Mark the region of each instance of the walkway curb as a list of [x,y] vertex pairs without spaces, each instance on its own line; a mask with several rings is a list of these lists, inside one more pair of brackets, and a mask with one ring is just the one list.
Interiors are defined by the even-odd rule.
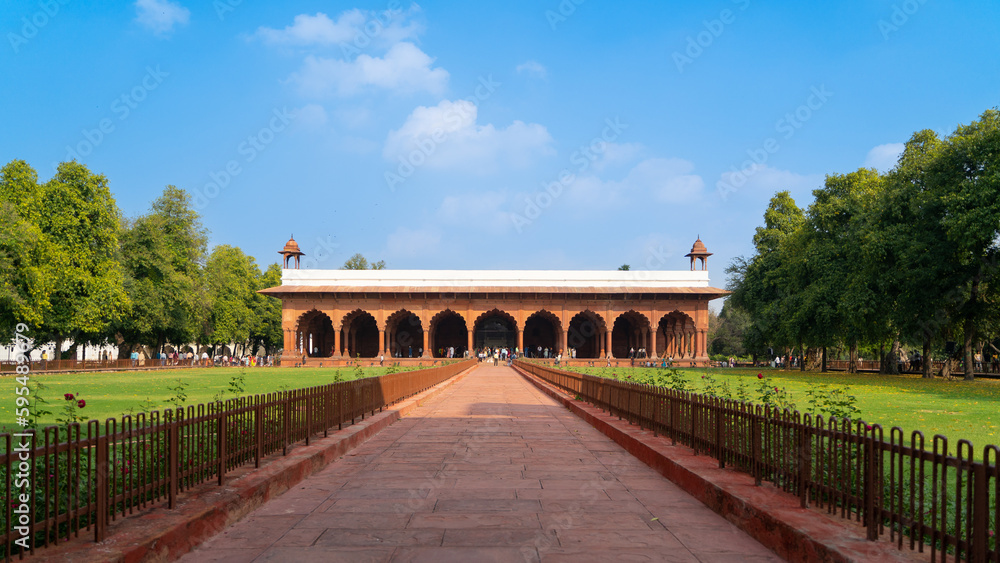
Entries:
[[856,523],[827,516],[824,510],[812,508],[801,509],[798,499],[769,485],[755,486],[752,476],[719,467],[716,461],[706,456],[696,456],[690,448],[670,445],[670,440],[616,418],[587,403],[572,398],[530,374],[514,367],[524,378],[652,468],[783,558],[797,562],[906,561],[925,561],[926,554],[900,550],[885,540],[874,542],[865,539],[865,529]]
[[81,538],[50,548],[39,548],[30,559],[36,561],[87,563],[94,562],[154,562],[175,560],[245,516],[269,500],[278,496],[366,441],[416,408],[460,380],[473,370],[475,365],[444,382],[346,428],[331,432],[329,437],[314,438],[308,446],[296,445],[288,455],[265,460],[260,469],[246,468],[232,472],[223,486],[203,484],[181,495],[177,507],[171,510],[161,505],[141,515],[124,518],[110,524],[107,541],[94,544],[91,533],[81,530]]

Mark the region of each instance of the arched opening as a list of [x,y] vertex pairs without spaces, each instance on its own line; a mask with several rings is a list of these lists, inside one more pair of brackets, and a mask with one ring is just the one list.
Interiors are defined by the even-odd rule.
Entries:
[[540,311],[529,316],[525,323],[522,338],[526,354],[530,351],[532,357],[536,356],[539,348],[547,348],[551,351],[556,351],[560,348],[559,343],[558,332],[559,321],[553,314],[547,311]]
[[334,330],[330,317],[317,310],[312,310],[300,316],[296,337],[296,348],[311,357],[329,357],[333,354],[334,340]]
[[649,322],[643,315],[634,311],[629,311],[619,316],[615,321],[612,331],[612,354],[617,358],[639,357],[642,349],[646,349],[646,356],[650,355],[648,346]]
[[678,311],[674,311],[661,318],[658,324],[656,333],[657,353],[661,356],[677,359],[693,357],[693,353],[695,324],[692,318],[686,314]]
[[508,348],[512,350],[517,344],[516,320],[511,316],[501,310],[494,309],[480,316],[477,320],[475,325],[473,346],[477,349],[488,348]]
[[454,357],[462,357],[467,347],[468,329],[465,319],[453,311],[447,310],[436,315],[432,322],[432,339],[431,344],[433,357],[448,357],[449,349],[454,348]]
[[584,311],[574,316],[569,324],[567,347],[576,349],[576,359],[592,359],[600,357],[602,348],[601,340],[605,330],[605,323],[599,315],[590,311]]
[[393,357],[420,357],[424,346],[424,332],[421,321],[417,315],[404,309],[396,312],[387,320],[387,329],[389,336],[389,347],[388,354]]
[[365,358],[372,358],[378,355],[380,348],[378,325],[374,317],[366,311],[359,310],[351,313],[345,319],[343,327],[343,345],[346,350],[346,355],[350,358],[360,357]]

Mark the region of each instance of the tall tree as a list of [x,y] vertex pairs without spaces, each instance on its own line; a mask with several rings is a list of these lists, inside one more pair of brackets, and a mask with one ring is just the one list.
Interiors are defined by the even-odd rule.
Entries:
[[[282,327],[282,301],[256,292],[254,303],[255,317],[257,322],[251,336],[253,349],[258,345],[264,347],[269,355],[284,345]],[[273,263],[256,279],[256,289],[258,290],[281,285],[281,265]]]
[[788,284],[779,276],[779,270],[788,257],[783,251],[788,239],[800,228],[804,220],[803,212],[795,203],[788,191],[780,191],[773,196],[764,215],[765,225],[757,228],[753,240],[756,252],[750,259],[740,257],[733,261],[727,269],[730,279],[727,287],[732,293],[728,302],[746,312],[752,321],[744,334],[746,348],[754,355],[761,353],[766,345],[791,346],[798,344],[798,335],[787,330],[788,326],[783,321],[794,308],[796,296],[789,292]]
[[256,293],[261,274],[254,259],[246,255],[237,246],[221,245],[214,248],[206,261],[205,276],[209,297],[210,309],[209,320],[206,324],[204,339],[211,344],[240,344],[244,346],[244,353],[249,345],[252,331],[259,323],[255,306],[256,299],[262,296]]
[[51,289],[51,269],[45,267],[45,238],[37,224],[41,213],[41,188],[38,184],[36,172],[24,161],[16,160],[4,166],[0,172],[0,331],[7,336],[12,334],[17,323],[25,323],[33,329],[39,325],[50,305],[49,296]]
[[985,111],[976,122],[958,127],[949,137],[928,170],[929,183],[945,208],[940,221],[953,248],[952,260],[949,265],[965,293],[965,298],[957,310],[964,342],[965,380],[974,380],[973,350],[980,327],[996,320],[1000,295],[997,289],[1000,255],[1000,110]]
[[46,240],[45,251],[47,255],[46,266],[53,281],[50,305],[39,327],[39,332],[55,342],[56,359],[60,357],[62,345],[65,339],[104,334],[128,311],[129,303],[119,259],[120,212],[103,175],[94,174],[76,161],[59,164],[56,175],[43,186],[38,225]]
[[160,350],[166,342],[181,344],[195,341],[206,314],[206,298],[202,275],[206,252],[207,234],[196,211],[192,208],[190,194],[173,186],[167,186],[161,196],[153,202],[149,213],[134,220],[127,226],[122,238],[122,260],[128,276],[126,284],[133,306],[132,313],[120,323],[119,330],[126,342],[144,344]]

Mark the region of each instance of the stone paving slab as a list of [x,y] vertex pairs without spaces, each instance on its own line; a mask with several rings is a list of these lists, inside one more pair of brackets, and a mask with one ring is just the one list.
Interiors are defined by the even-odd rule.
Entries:
[[525,381],[510,368],[482,366],[367,442],[184,556],[180,561],[432,561],[436,563],[452,561],[781,561],[777,556]]

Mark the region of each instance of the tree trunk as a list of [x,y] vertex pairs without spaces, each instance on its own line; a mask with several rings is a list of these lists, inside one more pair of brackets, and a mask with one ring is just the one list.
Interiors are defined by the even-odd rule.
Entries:
[[893,341],[890,351],[884,359],[882,364],[880,367],[880,372],[885,374],[898,375],[899,373],[900,342],[898,339]]
[[973,360],[973,344],[975,333],[974,315],[978,304],[978,295],[980,280],[980,276],[978,272],[972,279],[969,301],[967,305],[967,313],[965,321],[964,339],[965,343],[964,353],[965,357],[965,381],[973,381],[975,378],[975,366]]
[[933,378],[934,376],[932,372],[932,359],[930,355],[931,347],[931,342],[930,337],[926,337],[923,342],[922,353],[922,378]]
[[826,374],[827,370],[827,347],[823,345],[822,349],[821,372]]
[[958,359],[953,356],[948,356],[945,361],[944,364],[938,374],[939,376],[944,377],[951,377],[953,372],[957,371],[958,365]]
[[964,380],[971,381],[975,381],[975,367],[973,355],[974,353],[974,331],[975,329],[973,320],[970,315],[965,321],[964,342],[965,369]]
[[848,373],[858,373],[858,348],[856,343],[849,344],[849,350],[848,357],[849,355]]
[[56,337],[54,343],[55,347],[53,356],[52,360],[61,360],[62,347],[64,340],[62,337]]

